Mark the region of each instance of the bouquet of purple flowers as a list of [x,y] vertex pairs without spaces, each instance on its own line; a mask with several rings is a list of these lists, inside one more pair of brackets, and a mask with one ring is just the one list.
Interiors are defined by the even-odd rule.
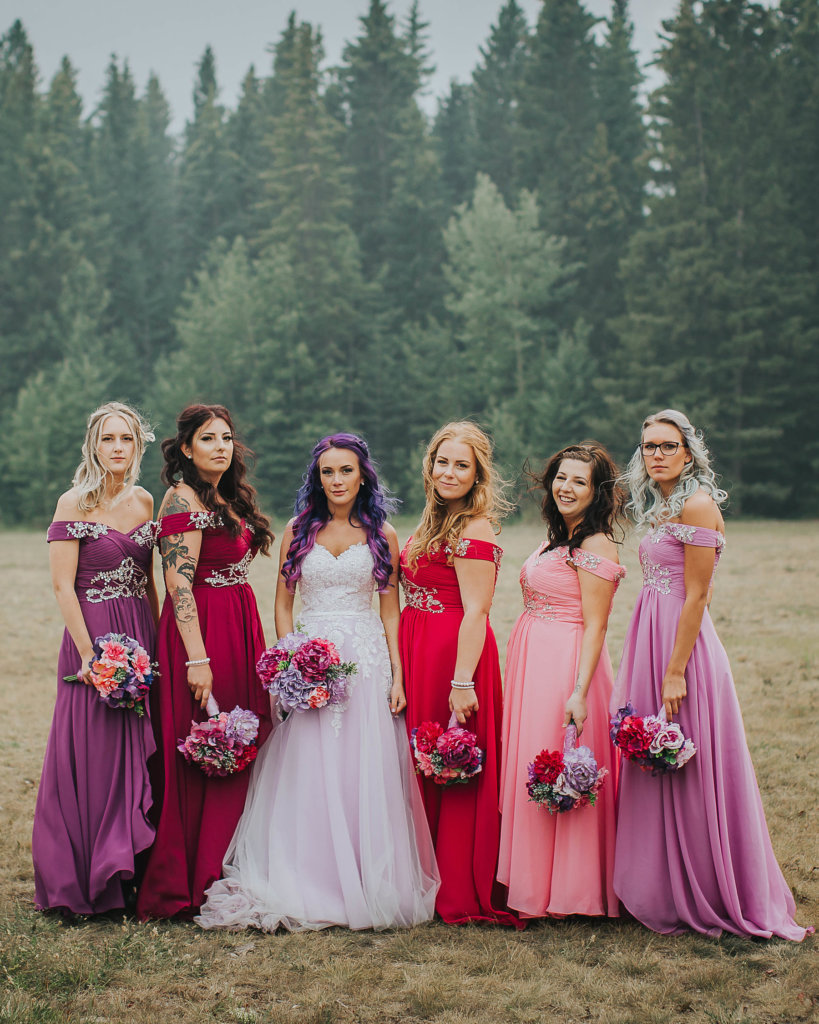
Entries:
[[257,663],[257,673],[264,688],[277,696],[283,710],[287,712],[321,708],[329,704],[342,705],[346,702],[348,677],[358,671],[355,663],[342,663],[336,646],[328,640],[308,636],[298,628],[285,636],[272,647],[264,651]]
[[257,756],[256,738],[258,734],[259,720],[254,712],[236,707],[230,712],[220,712],[214,698],[210,697],[206,708],[209,718],[203,722],[192,722],[190,734],[183,740],[178,740],[177,749],[188,762],[197,765],[207,776],[227,776],[244,770]]
[[[140,717],[145,714],[144,703],[153,679],[155,666],[145,649],[134,638],[112,632],[96,638],[94,645],[95,656],[90,663],[92,683],[101,701],[111,708],[134,710]],[[79,682],[77,674],[63,677],[65,682]]]
[[484,754],[477,744],[477,738],[475,734],[459,726],[453,713],[450,719],[448,728],[444,731],[438,722],[423,722],[412,730],[411,745],[416,762],[416,772],[432,779],[435,784],[443,786],[467,782],[482,770]]
[[541,806],[545,806],[550,813],[563,813],[588,804],[594,805],[608,771],[604,768],[599,768],[590,748],[586,746],[576,746],[577,730],[573,722],[565,730],[563,752],[542,750],[528,766],[528,781],[526,785],[530,800]]
[[680,770],[697,752],[692,740],[685,738],[679,725],[673,722],[668,722],[664,705],[656,715],[639,716],[629,701],[611,720],[611,737],[617,747],[625,758],[634,762],[643,770],[655,775],[659,775]]

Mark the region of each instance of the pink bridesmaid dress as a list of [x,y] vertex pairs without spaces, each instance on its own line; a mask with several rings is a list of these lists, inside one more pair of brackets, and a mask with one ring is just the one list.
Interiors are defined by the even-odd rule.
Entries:
[[523,917],[564,916],[574,914],[616,917],[620,913],[613,885],[617,761],[609,733],[608,707],[612,689],[612,667],[605,644],[587,695],[588,716],[579,742],[590,747],[600,767],[609,772],[595,805],[553,815],[529,800],[526,788],[527,766],[542,749],[562,751],[564,707],[575,685],[584,629],[579,574],[586,571],[618,585],[626,569],[608,559],[577,548],[570,559],[567,545],[546,552],[536,551],[525,561],[520,577],[525,607],[509,638],[505,680],[500,801],[502,816],[498,878],[508,889],[508,904]]

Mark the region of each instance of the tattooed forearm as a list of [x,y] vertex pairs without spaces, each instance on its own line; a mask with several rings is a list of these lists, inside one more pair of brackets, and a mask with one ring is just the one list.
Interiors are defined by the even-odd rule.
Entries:
[[175,617],[180,626],[191,622],[197,619],[197,610],[195,601],[192,592],[188,586],[181,586],[169,592],[173,605]]
[[160,552],[162,557],[163,571],[167,573],[169,569],[174,568],[179,564],[191,558],[189,548],[185,540],[186,534],[180,533],[162,537],[160,541]]

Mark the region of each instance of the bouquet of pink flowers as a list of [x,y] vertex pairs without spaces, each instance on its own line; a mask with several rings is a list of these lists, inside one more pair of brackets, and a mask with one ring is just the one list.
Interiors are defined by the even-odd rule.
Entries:
[[205,722],[192,722],[189,735],[183,740],[178,740],[177,749],[188,762],[197,765],[207,776],[226,776],[243,771],[257,756],[256,738],[258,734],[259,720],[254,712],[236,707],[230,712],[220,712],[215,700],[210,696],[206,709],[209,717]]
[[482,770],[484,753],[478,746],[475,734],[459,726],[453,714],[445,731],[438,722],[425,721],[411,731],[411,745],[416,762],[416,772],[432,779],[435,784],[443,786],[467,782]]
[[[133,709],[140,717],[145,714],[144,703],[152,682],[155,668],[146,650],[135,640],[125,635],[111,632],[95,639],[94,644],[95,657],[90,663],[92,681],[101,701],[112,708]],[[76,675],[64,676],[65,682],[77,682],[81,679]]]
[[257,663],[257,673],[264,688],[277,695],[282,708],[286,712],[321,708],[329,704],[342,705],[346,702],[348,677],[358,671],[355,663],[342,663],[337,648],[328,640],[308,636],[298,628],[282,638],[272,647],[264,651]]
[[617,747],[625,758],[634,762],[643,770],[655,775],[678,771],[695,755],[696,749],[692,741],[685,738],[679,725],[668,721],[664,706],[657,715],[638,716],[629,701],[611,720],[611,737]]
[[586,746],[576,746],[577,728],[572,722],[566,729],[562,754],[543,749],[528,766],[528,781],[526,785],[530,800],[547,809],[551,813],[562,813],[587,805],[594,805],[608,771],[604,768],[599,768],[590,748]]

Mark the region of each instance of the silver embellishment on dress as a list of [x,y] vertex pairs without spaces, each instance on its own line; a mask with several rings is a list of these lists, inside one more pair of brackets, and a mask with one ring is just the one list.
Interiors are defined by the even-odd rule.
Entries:
[[215,587],[237,586],[248,582],[248,570],[253,557],[253,551],[249,549],[239,562],[230,564],[223,569],[212,569],[202,582]]
[[446,556],[449,557],[453,555],[456,557],[465,557],[468,553],[470,541],[465,538],[461,538],[457,543],[454,548],[448,544],[444,546],[443,551]]
[[695,535],[697,527],[678,523],[663,523],[649,532],[650,539],[654,543],[658,543],[664,535],[669,535],[683,543],[691,543]]
[[665,595],[670,594],[671,590],[670,583],[670,576],[671,572],[669,568],[653,561],[642,550],[640,553],[640,562],[643,574],[643,585],[656,590],[660,593]]
[[90,586],[85,593],[86,600],[91,603],[100,603],[104,601],[122,598],[141,598],[145,596],[147,585],[147,576],[131,557],[127,557],[114,569],[100,572],[91,580],[91,584],[102,584],[98,587]]
[[101,523],[82,521],[75,521],[66,524],[66,531],[70,537],[76,539],[91,538],[95,539],[108,534],[108,525]]
[[556,619],[556,615],[555,610],[548,600],[547,595],[533,589],[524,581],[522,586],[525,611],[533,616],[544,620],[551,621]]
[[160,525],[157,521],[150,520],[146,522],[130,535],[131,539],[140,546],[147,547],[151,547],[156,544],[159,533]]
[[191,522],[195,529],[203,530],[209,527],[218,527],[224,525],[224,520],[222,514],[209,511],[196,510],[190,513],[189,516]]
[[411,582],[402,574],[400,581],[404,592],[405,602],[408,606],[419,610],[436,613],[444,611],[444,606],[437,598],[437,588],[422,587]]
[[602,560],[601,557],[587,551],[580,549],[576,549],[575,554],[571,556],[567,555],[566,563],[576,567],[591,570],[598,568]]

